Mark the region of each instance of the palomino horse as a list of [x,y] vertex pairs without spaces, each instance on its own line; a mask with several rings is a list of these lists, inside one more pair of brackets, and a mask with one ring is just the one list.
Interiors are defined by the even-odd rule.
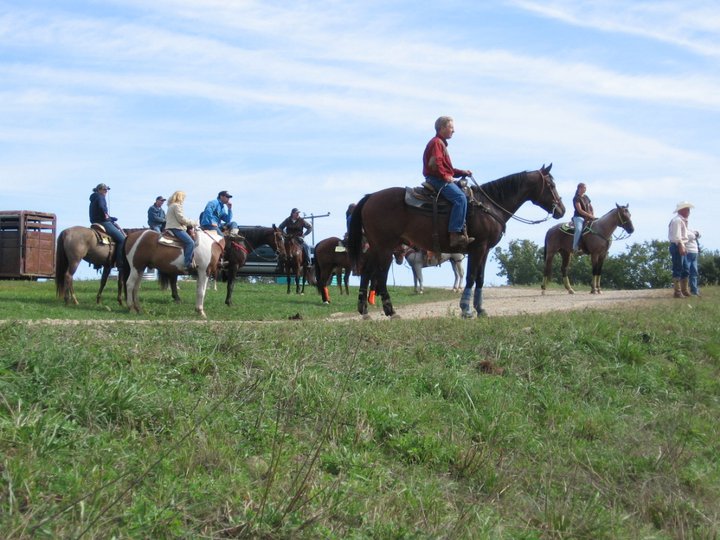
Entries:
[[[628,206],[620,206],[616,204],[616,208],[611,210],[600,218],[586,224],[579,247],[591,257],[592,269],[592,275],[591,294],[601,294],[600,283],[603,264],[609,250],[612,240],[612,235],[618,226],[624,229],[628,235],[634,233],[634,228]],[[541,287],[544,295],[547,283],[551,280],[553,259],[556,253],[560,252],[562,259],[561,269],[565,288],[569,294],[574,294],[567,273],[570,257],[572,251],[573,229],[567,228],[563,223],[550,228],[546,234],[544,248],[545,265],[543,282]]]
[[[500,240],[505,230],[507,221],[525,202],[530,201],[544,209],[556,218],[563,217],[565,209],[550,173],[552,164],[535,171],[518,173],[472,188],[473,202],[468,205],[467,233],[476,239],[468,248],[469,257],[465,288],[460,301],[462,316],[467,318],[474,317],[470,305],[473,285],[475,289],[473,305],[478,315],[485,315],[482,305],[482,291],[486,261],[489,252]],[[366,293],[369,281],[373,276],[377,279],[378,293],[382,298],[384,314],[390,317],[396,316],[386,285],[393,247],[400,242],[433,251],[433,217],[430,213],[405,205],[405,188],[396,187],[382,190],[364,197],[356,206],[351,217],[348,246],[351,259],[354,263],[361,258],[363,230],[370,247],[366,253],[367,261],[361,279],[358,306],[358,310],[363,317],[367,317]],[[438,243],[441,252],[451,252],[447,232],[448,214],[437,216]]]
[[[183,272],[184,264],[183,249],[159,243],[159,233],[152,230],[144,230],[129,235],[125,244],[127,278],[128,304],[131,311],[140,312],[139,297],[139,290],[142,276],[146,268],[153,267],[157,269],[161,284],[164,286],[169,282],[173,288],[173,298],[178,301],[176,286],[177,276]],[[209,275],[215,271],[219,259],[225,247],[225,238],[211,231],[198,230],[195,250],[193,255],[198,274],[197,281],[195,310],[201,317],[206,318],[204,310],[204,301]]]
[[[324,304],[330,304],[329,286],[333,275],[337,276],[337,282],[342,296],[343,290],[343,282],[345,294],[349,294],[348,282],[352,271],[352,265],[347,251],[338,237],[331,237],[321,241],[315,246],[314,259],[316,286],[321,295]],[[393,256],[397,264],[402,264],[405,256],[406,248],[401,245],[396,247],[393,251]],[[370,291],[374,291],[373,283]],[[372,292],[369,297],[374,298]],[[364,262],[360,261],[361,268]],[[342,247],[338,252],[338,246]]]
[[[304,290],[306,281],[315,284],[316,282],[311,272],[306,270],[303,266],[303,248],[296,236],[290,236],[286,235],[284,241],[284,257],[280,257],[282,267],[287,279],[287,293],[290,294],[291,290],[291,278],[294,276],[296,288],[296,294],[304,294]],[[302,288],[300,284],[302,277]]]
[[273,225],[273,227],[264,227],[244,228],[240,235],[226,234],[226,244],[223,256],[228,265],[223,272],[227,277],[227,284],[226,305],[231,306],[235,282],[238,270],[245,265],[248,254],[260,246],[267,244],[278,253],[280,258],[284,257],[284,244],[282,232]]
[[419,294],[423,294],[423,280],[422,269],[432,266],[439,266],[448,261],[451,263],[454,274],[453,292],[460,292],[464,273],[462,263],[465,258],[464,253],[440,253],[439,256],[422,249],[411,248],[405,253],[405,257],[413,273],[414,285],[415,292]]
[[[108,277],[115,264],[115,244],[110,237],[102,234],[102,243],[99,238],[99,234],[89,227],[75,226],[66,229],[61,232],[57,239],[55,276],[56,292],[58,297],[64,297],[65,304],[79,304],[74,292],[73,277],[81,261],[84,260],[91,264],[97,269],[102,268],[100,288],[96,297],[96,302],[100,304],[102,293],[106,285]],[[119,275],[117,302],[122,306],[122,280]]]

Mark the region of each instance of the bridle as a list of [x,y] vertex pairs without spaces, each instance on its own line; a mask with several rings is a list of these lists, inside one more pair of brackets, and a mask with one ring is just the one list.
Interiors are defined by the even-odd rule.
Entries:
[[[525,224],[538,224],[549,220],[562,202],[551,191],[553,198],[553,205],[550,212],[548,214],[544,219],[536,220],[530,220],[526,218],[516,216],[513,212],[509,211],[489,196],[487,192],[479,185],[471,174],[469,177],[481,193],[496,207],[505,213],[511,218]],[[544,193],[546,187],[551,190],[550,183],[552,179],[552,175],[543,173],[542,169],[537,171],[540,175],[543,182],[540,194]]]

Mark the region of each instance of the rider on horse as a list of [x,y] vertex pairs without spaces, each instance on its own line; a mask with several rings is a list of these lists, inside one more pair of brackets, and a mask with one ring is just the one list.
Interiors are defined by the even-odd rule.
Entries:
[[118,268],[122,266],[123,260],[123,249],[126,235],[116,223],[117,218],[109,216],[106,197],[110,187],[103,183],[99,183],[94,189],[90,197],[89,213],[89,217],[91,225],[96,223],[102,225],[109,236],[115,241],[116,245],[115,257]]
[[572,220],[575,228],[573,240],[573,253],[579,254],[579,243],[582,237],[585,221],[595,219],[594,212],[590,199],[586,194],[586,184],[580,182],[577,187],[576,192],[573,199],[574,213]]
[[440,116],[435,123],[436,135],[428,142],[423,155],[423,174],[428,182],[445,198],[452,204],[448,228],[450,239],[450,247],[459,251],[466,250],[468,245],[474,241],[474,237],[468,237],[465,231],[465,224],[467,212],[467,199],[465,194],[454,181],[453,177],[472,176],[471,171],[457,169],[453,167],[447,148],[448,142],[454,132],[454,120],[448,116]]
[[[224,226],[235,232],[237,228],[237,224],[232,221],[233,216],[232,209],[231,194],[224,190],[219,192],[217,198],[208,202],[204,210],[200,216],[200,227],[204,230],[211,230],[221,234],[221,230]],[[227,205],[227,210],[224,209]]]
[[282,221],[279,226],[279,229],[285,234],[296,239],[303,249],[303,267],[306,268],[309,266],[311,257],[309,246],[304,242],[303,237],[311,233],[312,229],[312,225],[300,217],[300,212],[297,208],[293,208],[289,217]]

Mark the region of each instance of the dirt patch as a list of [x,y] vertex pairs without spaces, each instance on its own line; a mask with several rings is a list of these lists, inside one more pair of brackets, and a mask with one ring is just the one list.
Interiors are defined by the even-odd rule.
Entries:
[[[644,290],[610,290],[598,295],[578,291],[572,295],[563,290],[552,290],[543,295],[539,289],[504,287],[490,287],[483,290],[483,306],[489,316],[503,316],[589,309],[608,309],[619,306],[636,306],[640,303],[672,298],[672,291],[660,289]],[[395,309],[401,318],[410,319],[421,319],[443,317],[460,317],[459,296],[458,299],[399,307]],[[387,320],[378,302],[370,311],[370,318],[377,320]],[[332,319],[347,318],[348,314],[336,314]]]

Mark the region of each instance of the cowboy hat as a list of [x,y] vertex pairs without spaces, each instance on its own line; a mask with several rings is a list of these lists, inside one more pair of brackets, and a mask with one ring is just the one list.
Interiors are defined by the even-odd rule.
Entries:
[[678,213],[677,212],[683,209],[690,209],[694,208],[694,205],[689,202],[685,201],[683,201],[678,203],[674,212]]

